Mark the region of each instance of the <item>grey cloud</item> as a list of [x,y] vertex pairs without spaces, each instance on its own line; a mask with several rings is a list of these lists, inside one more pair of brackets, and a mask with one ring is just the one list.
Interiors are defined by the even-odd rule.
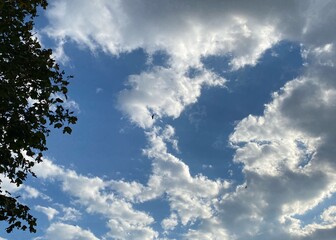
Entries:
[[335,227],[328,229],[329,228],[323,229],[319,229],[315,230],[312,234],[308,236],[305,236],[301,239],[304,240],[314,240],[318,239],[329,240],[334,240],[336,235],[336,227]]

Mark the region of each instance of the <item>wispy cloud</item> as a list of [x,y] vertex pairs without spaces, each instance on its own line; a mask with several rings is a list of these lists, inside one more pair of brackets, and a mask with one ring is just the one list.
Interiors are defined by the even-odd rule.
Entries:
[[35,205],[35,210],[43,213],[46,215],[49,221],[53,219],[55,216],[56,215],[60,213],[55,209],[51,207],[46,207],[38,205],[36,207]]

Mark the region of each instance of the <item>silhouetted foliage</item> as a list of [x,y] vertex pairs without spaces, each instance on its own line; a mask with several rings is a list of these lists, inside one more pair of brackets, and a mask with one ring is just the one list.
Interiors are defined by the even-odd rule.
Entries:
[[[67,98],[67,88],[69,77],[65,77],[59,66],[51,56],[51,49],[43,49],[33,33],[34,19],[37,15],[37,7],[47,8],[47,0],[0,0],[0,173],[2,179],[6,178],[18,186],[24,182],[29,174],[36,175],[31,171],[34,164],[42,161],[42,154],[46,149],[46,138],[50,132],[50,128],[62,128],[64,133],[72,133],[69,124],[75,124],[77,119],[69,109],[64,106],[64,102]],[[29,208],[19,203],[17,199],[3,189],[0,178],[0,220],[8,222],[7,232],[11,232],[15,228],[23,230],[29,229],[30,232],[35,232],[36,218],[29,214]]]

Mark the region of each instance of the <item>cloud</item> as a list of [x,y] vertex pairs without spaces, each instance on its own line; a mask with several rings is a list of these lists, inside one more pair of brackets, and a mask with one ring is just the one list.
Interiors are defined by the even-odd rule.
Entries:
[[102,93],[103,92],[103,88],[98,87],[97,89],[96,87],[96,94]]
[[18,186],[14,183],[13,183],[6,177],[2,174],[0,176],[0,180],[1,188],[5,191],[7,191],[12,194],[16,192],[17,192],[22,189],[22,185]]
[[[144,152],[148,157],[153,159],[152,167],[153,165],[152,173],[148,181],[148,190],[145,189],[140,197],[143,201],[155,197],[157,197],[165,193],[169,203],[170,209],[178,215],[181,222],[184,225],[191,223],[198,219],[206,219],[212,217],[214,210],[213,205],[220,193],[229,187],[229,182],[219,180],[211,180],[202,175],[191,176],[188,166],[169,152],[167,145],[170,141],[166,141],[165,129],[155,128],[152,131],[147,133],[150,145]],[[170,138],[174,138],[173,134]]]
[[47,159],[44,159],[42,163],[34,165],[33,170],[33,172],[37,174],[39,178],[44,179],[54,179],[58,177],[63,175],[65,171],[64,168],[59,166],[55,164],[51,161]]
[[[111,183],[98,177],[89,177],[78,174],[72,170],[65,169],[52,163],[49,159],[44,159],[41,164],[34,166],[34,171],[38,177],[53,183],[56,181],[60,183],[62,191],[71,196],[74,200],[74,204],[84,207],[87,213],[93,215],[100,215],[105,219],[105,223],[109,230],[106,234],[107,237],[121,239],[125,239],[132,235],[132,239],[151,239],[158,234],[149,226],[154,222],[152,217],[146,213],[141,211],[135,210],[129,200],[113,194],[111,186],[117,186],[116,189],[121,189],[113,180]],[[79,217],[78,211],[68,208],[63,207],[62,211],[66,214],[59,220],[68,221]],[[53,237],[54,229],[59,227],[61,223],[57,225],[51,225],[50,230],[47,231],[47,236]],[[79,227],[74,228],[70,225],[66,225],[70,231],[79,232]]]
[[96,240],[100,239],[96,237],[93,233],[88,230],[85,230],[79,227],[80,226],[71,225],[59,222],[58,222],[51,224],[47,230],[45,235],[43,238],[39,238],[37,239],[56,240],[60,239],[67,240],[79,239],[86,240]]
[[82,215],[80,211],[72,207],[66,207],[61,205],[61,208],[63,215],[62,217],[59,217],[59,220],[63,222],[64,221],[78,221],[81,217]]
[[323,222],[328,223],[336,223],[336,206],[332,206],[324,210],[322,214],[321,213],[321,217],[323,221]]
[[188,239],[211,240],[230,239],[235,240],[238,238],[234,236],[229,236],[225,229],[217,219],[218,218],[214,217],[211,219],[206,219],[198,229],[189,229],[187,233],[185,234],[184,239]]
[[149,4],[144,1],[113,1],[102,1],[98,3],[75,1],[70,2],[64,1],[53,2],[47,13],[51,25],[44,30],[50,36],[60,39],[69,39],[94,51],[98,49],[115,54],[131,51],[140,47],[150,53],[160,50],[167,51],[175,61],[188,63],[192,66],[200,64],[200,57],[205,55],[232,52],[235,58],[232,62],[234,66],[239,67],[245,64],[254,64],[262,52],[276,42],[278,37],[272,24],[275,20],[271,21],[270,17],[277,13],[271,8],[278,7],[293,12],[298,11],[297,4],[287,0],[283,5],[266,3],[257,13],[246,0],[238,5],[225,1],[214,1],[210,2],[196,1],[172,1],[168,3],[160,1],[154,4]]
[[178,224],[178,222],[177,215],[173,213],[169,217],[162,220],[161,225],[164,230],[167,231],[173,230]]
[[24,187],[25,193],[23,196],[23,198],[36,198],[42,195],[41,194],[41,193],[35,188],[28,186],[26,186]]
[[[234,161],[244,163],[244,170],[249,191],[252,187],[254,193],[238,193],[222,203],[223,214],[235,215],[235,213],[228,212],[224,209],[244,209],[244,216],[238,225],[250,228],[250,234],[239,239],[249,239],[252,235],[262,234],[258,239],[269,239],[269,237],[277,234],[286,238],[309,239],[329,239],[335,228],[334,223],[327,227],[316,223],[305,225],[297,215],[303,215],[328,199],[336,192],[335,179],[335,173],[334,148],[331,143],[335,137],[335,132],[331,123],[335,121],[335,105],[333,99],[336,88],[332,80],[335,70],[329,66],[317,64],[311,66],[304,75],[287,83],[279,92],[273,95],[273,101],[266,106],[263,116],[250,116],[239,122],[230,138],[231,143],[237,147]],[[239,205],[235,202],[243,202],[242,196],[248,199],[249,205],[245,204]],[[327,211],[321,214],[323,220],[330,219]],[[234,230],[236,225],[230,225],[229,229]],[[252,230],[249,223],[255,222]],[[271,235],[270,230],[276,233]],[[333,208],[329,208],[330,213]]]
[[50,23],[42,32],[60,41],[60,47],[67,41],[72,41],[93,51],[102,51],[117,55],[123,52],[130,52],[140,47],[150,54],[156,51],[165,51],[170,57],[170,65],[177,70],[181,66],[199,66],[201,56],[232,54],[231,65],[235,68],[242,67],[247,64],[255,64],[263,52],[277,42],[284,39],[301,42],[308,46],[318,47],[334,42],[335,36],[334,31],[329,31],[331,24],[336,18],[334,13],[335,3],[329,0],[321,1],[282,1],[280,5],[277,1],[266,2],[259,0],[252,1],[243,0],[235,2],[214,0],[205,2],[200,0],[194,1],[187,0],[183,1],[174,0],[168,3],[162,0],[158,1],[154,4],[143,1],[101,1],[97,3],[76,0],[70,2],[62,0],[52,3],[47,12],[47,16]]
[[45,207],[38,205],[36,207],[35,205],[35,210],[43,213],[46,215],[49,221],[53,219],[55,215],[59,214],[59,213],[56,209],[49,207]]
[[135,123],[144,128],[147,128],[152,126],[156,119],[151,117],[154,113],[156,117],[168,117],[177,118],[179,116],[186,106],[196,102],[201,93],[201,88],[203,85],[210,86],[223,86],[225,80],[215,74],[204,69],[200,74],[193,78],[188,77],[186,70],[181,72],[171,68],[159,67],[155,67],[149,72],[144,72],[139,75],[131,75],[127,83],[130,88],[121,91],[118,99],[119,105],[119,109],[129,116],[130,120]]

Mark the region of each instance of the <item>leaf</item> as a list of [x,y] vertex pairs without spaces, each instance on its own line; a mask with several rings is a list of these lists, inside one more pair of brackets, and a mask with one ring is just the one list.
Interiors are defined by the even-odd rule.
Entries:
[[64,102],[61,98],[57,98],[54,100],[58,103],[63,103]]
[[72,134],[70,133],[72,133],[72,129],[69,127],[64,127],[63,132],[64,133]]
[[63,125],[61,123],[57,123],[53,126],[56,128],[61,128]]

